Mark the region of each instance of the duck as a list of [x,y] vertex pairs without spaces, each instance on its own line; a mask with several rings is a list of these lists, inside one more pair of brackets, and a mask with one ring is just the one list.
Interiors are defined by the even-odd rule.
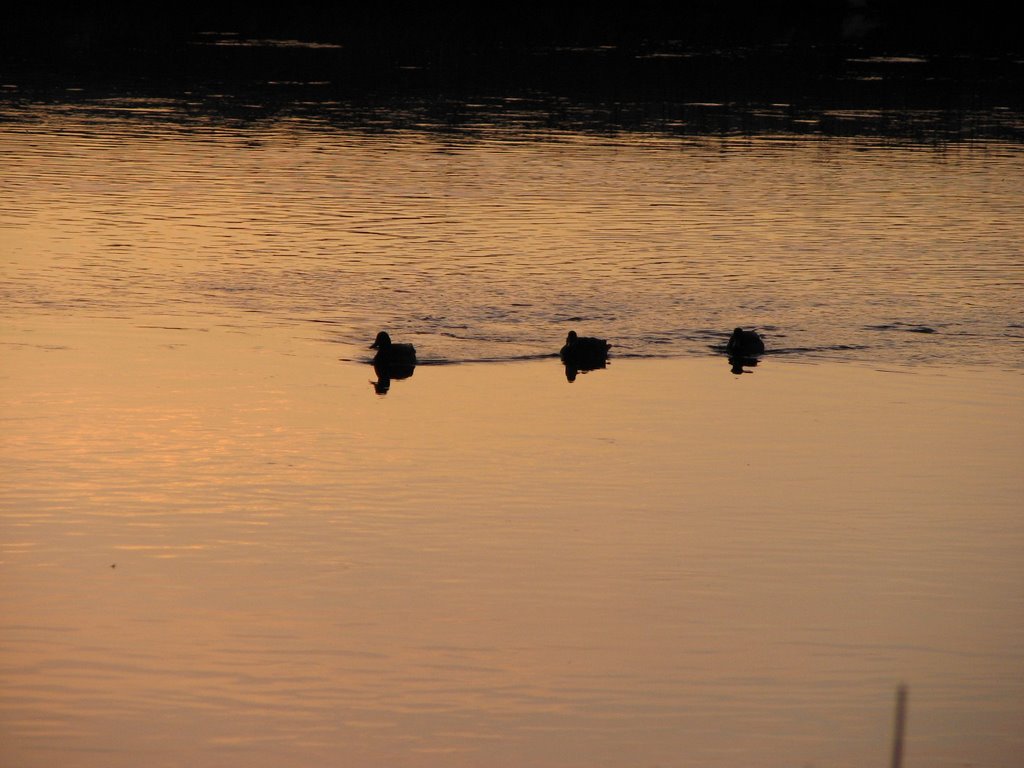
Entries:
[[409,343],[394,343],[387,332],[380,331],[370,348],[378,350],[372,363],[376,366],[399,367],[417,365],[415,346]]
[[748,357],[754,355],[759,355],[765,352],[765,345],[759,334],[755,331],[739,328],[735,328],[726,346],[726,352],[731,356]]
[[564,345],[559,352],[563,361],[584,362],[601,362],[606,358],[611,345],[605,340],[592,337],[579,337],[575,331],[569,331]]

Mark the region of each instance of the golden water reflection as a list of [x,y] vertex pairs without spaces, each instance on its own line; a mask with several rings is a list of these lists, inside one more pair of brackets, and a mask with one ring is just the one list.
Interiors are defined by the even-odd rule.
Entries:
[[614,339],[616,355],[703,355],[737,324],[760,329],[773,352],[845,360],[1016,366],[1024,319],[1018,298],[1021,293],[1019,151],[1013,143],[985,142],[933,146],[881,140],[733,135],[678,137],[639,133],[604,136],[485,123],[451,131],[428,125],[402,131],[344,129],[309,116],[249,123],[197,118],[184,109],[165,119],[95,108],[44,104],[0,112],[0,148],[3,153],[0,290],[8,316],[80,312],[138,318],[149,315],[211,318],[244,326],[254,317],[289,325],[303,323],[343,344],[368,344],[381,327],[405,336],[445,362],[520,357],[548,352],[549,339],[572,328]]
[[753,376],[733,376],[724,358],[619,361],[567,384],[559,360],[422,367],[383,397],[374,395],[372,366],[350,362],[358,350],[276,330],[55,318],[4,331],[2,547],[0,753],[10,765],[506,765],[883,765],[889,750],[892,692],[901,680],[912,687],[907,758],[928,765],[1013,765],[1021,746],[1024,529],[1020,517],[1024,420],[1019,374],[990,370],[894,369],[764,362]]

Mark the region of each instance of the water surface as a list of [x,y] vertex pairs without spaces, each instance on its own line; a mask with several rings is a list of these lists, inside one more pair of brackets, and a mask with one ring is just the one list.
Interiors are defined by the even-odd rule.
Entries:
[[[0,762],[19,766],[240,765],[549,766],[855,766],[887,764],[896,685],[910,685],[908,764],[1015,766],[1024,748],[1024,522],[1020,147],[1004,141],[918,143],[902,137],[575,131],[487,119],[452,129],[383,114],[379,122],[297,114],[237,122],[190,109],[188,99],[7,103],[0,122],[2,489],[0,496]],[[381,327],[418,346],[424,365],[379,396],[367,346]],[[611,365],[568,382],[556,352],[570,327],[613,340]],[[736,324],[761,329],[770,354],[737,376],[717,349]]]
[[555,350],[569,326],[613,338],[619,355],[704,354],[737,324],[765,330],[774,353],[865,360],[1019,366],[1024,317],[1018,300],[1022,284],[1020,145],[991,142],[928,146],[907,142],[780,135],[679,138],[655,134],[591,135],[485,125],[458,131],[339,129],[321,120],[296,118],[237,125],[188,119],[184,104],[119,100],[87,107],[51,105],[9,110],[0,141],[5,155],[4,302],[9,312],[212,315],[228,322],[298,326],[345,344],[360,344],[382,327],[411,338],[434,360],[507,359]]

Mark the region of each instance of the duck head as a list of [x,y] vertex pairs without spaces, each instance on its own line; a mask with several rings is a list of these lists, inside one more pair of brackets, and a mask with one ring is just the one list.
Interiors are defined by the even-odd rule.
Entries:
[[370,347],[370,349],[386,349],[391,346],[391,339],[388,333],[384,331],[378,333],[374,342]]

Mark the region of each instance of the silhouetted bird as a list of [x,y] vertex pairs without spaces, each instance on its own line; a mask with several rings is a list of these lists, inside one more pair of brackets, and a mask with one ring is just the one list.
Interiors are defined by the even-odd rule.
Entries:
[[611,345],[605,340],[591,337],[579,337],[575,331],[570,331],[567,336],[566,342],[560,351],[560,356],[565,367],[566,377],[570,383],[576,380],[577,373],[606,368],[608,351]]
[[566,342],[559,352],[563,361],[579,363],[602,362],[607,358],[608,351],[611,346],[606,340],[590,337],[579,337],[575,331],[570,331],[567,336]]
[[736,328],[733,332],[726,346],[726,352],[731,356],[745,357],[764,353],[765,346],[761,338],[757,332]]
[[387,332],[382,331],[377,334],[375,341],[370,348],[378,350],[373,360],[374,366],[401,367],[413,366],[417,363],[414,345],[407,343],[393,343]]

